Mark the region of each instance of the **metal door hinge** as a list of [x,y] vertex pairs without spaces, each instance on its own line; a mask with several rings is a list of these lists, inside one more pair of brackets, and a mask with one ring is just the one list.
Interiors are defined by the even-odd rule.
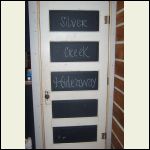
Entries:
[[100,138],[105,139],[107,138],[107,134],[105,133],[101,133],[102,137]]
[[110,24],[110,16],[104,16],[104,20],[105,24]]
[[109,77],[107,77],[107,85],[109,85]]

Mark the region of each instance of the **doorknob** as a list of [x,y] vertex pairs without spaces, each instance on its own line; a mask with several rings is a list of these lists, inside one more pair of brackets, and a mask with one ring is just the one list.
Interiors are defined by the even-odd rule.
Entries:
[[49,99],[50,95],[49,97],[49,92],[47,91],[45,91],[45,99]]

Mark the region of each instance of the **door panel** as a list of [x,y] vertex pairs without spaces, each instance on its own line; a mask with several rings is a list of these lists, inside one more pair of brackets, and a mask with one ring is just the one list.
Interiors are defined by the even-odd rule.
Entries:
[[[72,10],[56,10],[54,11],[50,10],[49,13],[50,27],[50,31],[99,31],[99,11],[90,11]],[[71,19],[72,18],[74,19]]]
[[80,126],[64,127],[53,127],[53,135],[54,143],[67,143],[84,142],[88,142],[97,141],[97,126],[95,125],[91,126]]
[[64,118],[81,117],[92,117],[97,116],[98,107],[98,103],[96,99],[94,100],[95,99],[90,99],[88,100],[66,100],[56,101],[52,101],[52,108],[53,118]]
[[107,75],[108,53],[108,24],[105,24],[104,17],[109,15],[109,2],[107,1],[53,1],[40,1],[40,15],[41,45],[42,77],[43,102],[44,122],[45,148],[50,149],[105,149],[105,140],[101,138],[101,134],[105,132],[106,112],[107,86]]
[[88,71],[80,72],[82,71],[75,72],[71,71],[69,72],[51,72],[51,90],[54,91],[70,91],[87,90],[97,90],[98,88],[98,71]]
[[99,57],[99,43],[97,42],[50,42],[50,55],[51,53],[50,60],[52,62],[83,62],[94,61],[98,61]]

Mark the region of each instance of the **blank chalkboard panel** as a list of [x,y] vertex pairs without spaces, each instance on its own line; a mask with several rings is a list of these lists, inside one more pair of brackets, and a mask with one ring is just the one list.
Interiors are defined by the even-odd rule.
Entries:
[[50,42],[50,53],[51,61],[54,62],[75,62],[92,61],[98,61],[99,57],[99,42]]
[[97,103],[98,103],[96,99],[90,99],[86,100],[61,100],[53,101],[52,104],[52,114],[53,118],[64,118],[81,117],[90,117],[97,116],[98,107]]
[[76,72],[72,71],[74,72],[51,72],[51,90],[54,91],[66,91],[83,90],[98,90],[98,71],[80,71]]
[[97,126],[95,125],[92,125],[88,126],[78,126],[62,127],[53,127],[53,142],[56,143],[67,143],[84,142],[88,142],[97,141]]
[[51,31],[99,31],[99,11],[87,11],[69,10],[50,10],[49,12],[50,30]]

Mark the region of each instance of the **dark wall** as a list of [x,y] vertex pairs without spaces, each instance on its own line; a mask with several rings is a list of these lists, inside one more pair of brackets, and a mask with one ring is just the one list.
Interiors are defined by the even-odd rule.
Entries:
[[[35,147],[35,140],[34,125],[34,121],[33,108],[32,91],[32,85],[25,85],[25,136],[26,138],[31,137],[32,139],[32,143],[34,149]],[[28,3],[26,0],[25,5],[25,50],[28,54],[27,61],[29,62],[28,64],[28,68],[30,68],[30,45],[29,28],[29,16],[28,7]]]
[[34,123],[33,108],[32,93],[32,85],[26,85],[25,88],[25,136],[26,138],[31,137],[32,139],[33,148],[35,148],[35,140],[34,127]]
[[28,3],[26,0],[25,5],[25,50],[29,52],[30,52],[30,43],[29,30],[29,16],[28,7]]

